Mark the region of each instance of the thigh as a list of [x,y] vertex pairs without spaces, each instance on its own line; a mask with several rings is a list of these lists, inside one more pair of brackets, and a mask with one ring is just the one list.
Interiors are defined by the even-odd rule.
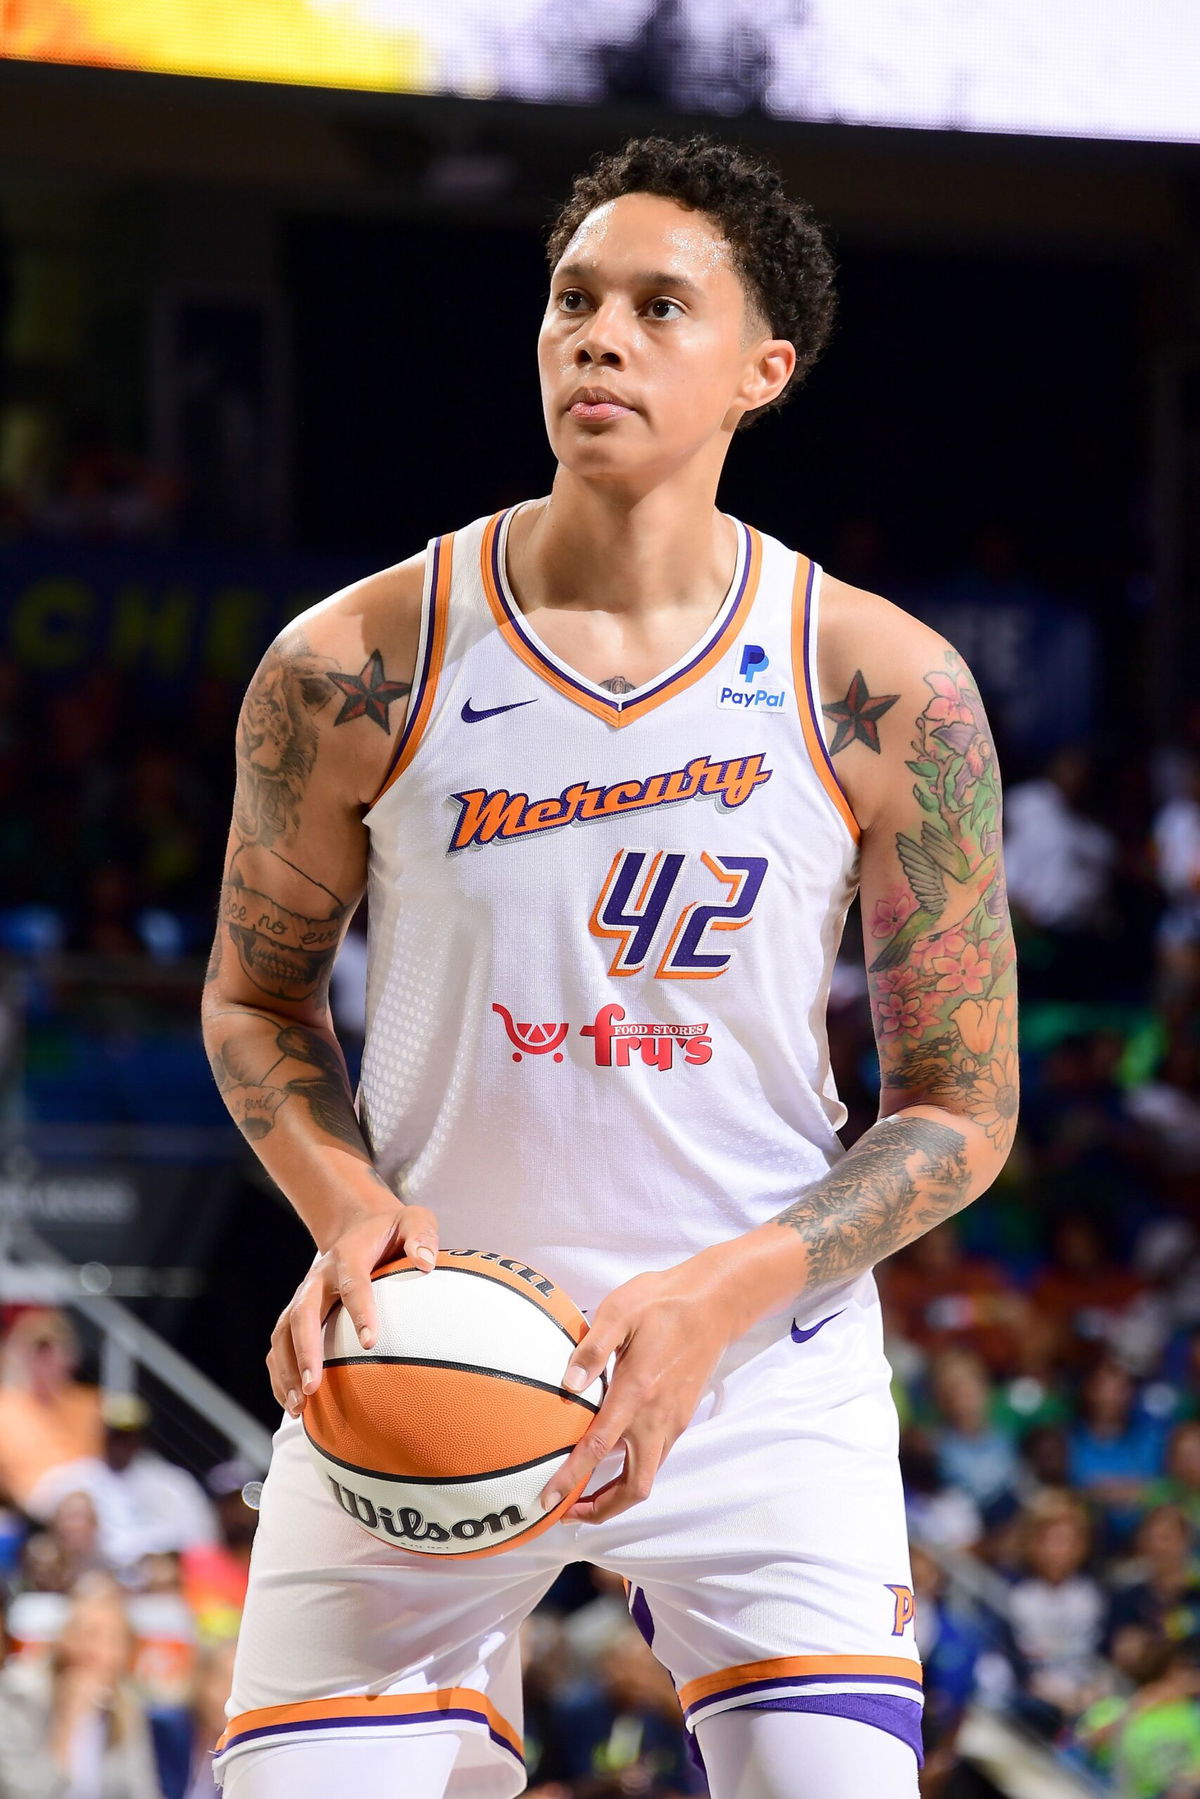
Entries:
[[885,1362],[866,1323],[849,1307],[813,1339],[789,1334],[731,1380],[710,1413],[690,1425],[667,1458],[649,1500],[597,1529],[594,1550],[588,1532],[580,1534],[584,1551],[627,1578],[634,1619],[675,1679],[688,1724],[740,1706],[828,1699],[827,1711],[839,1713],[846,1698],[885,1707],[912,1735],[919,1721],[922,1675],[915,1643],[907,1534],[897,1452],[898,1431]]
[[917,1761],[911,1747],[886,1731],[843,1716],[742,1709],[718,1714],[700,1722],[696,1733],[713,1799],[864,1799],[918,1799]]
[[232,1760],[223,1785],[224,1799],[325,1799],[342,1792],[361,1794],[366,1799],[444,1799],[459,1748],[457,1736],[443,1732],[414,1738],[351,1742],[323,1740],[274,1746]]
[[297,1741],[336,1740],[346,1745],[449,1731],[460,1739],[458,1765],[449,1790],[490,1790],[491,1772],[499,1771],[499,1791],[518,1793],[523,1783],[522,1736],[518,1628],[557,1573],[563,1560],[553,1529],[534,1543],[493,1557],[435,1560],[381,1544],[346,1515],[322,1485],[310,1462],[299,1423],[288,1419],[278,1432],[263,1500],[217,1771],[221,1773],[244,1755]]

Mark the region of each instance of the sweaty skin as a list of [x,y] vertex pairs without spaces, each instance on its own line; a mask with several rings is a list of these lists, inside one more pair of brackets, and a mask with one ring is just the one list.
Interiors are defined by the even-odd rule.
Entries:
[[[623,1472],[566,1514],[583,1522],[611,1517],[644,1497],[727,1346],[757,1321],[829,1281],[853,1278],[967,1204],[994,1180],[1011,1146],[1016,1110],[1015,975],[1000,856],[1000,796],[990,732],[969,673],[945,641],[886,600],[825,577],[818,676],[839,777],[861,831],[860,886],[881,1082],[880,1119],[832,1170],[763,1227],[622,1285],[600,1304],[564,1380],[579,1391],[616,1355],[606,1402],[542,1499],[548,1508],[615,1449],[624,1452]],[[317,1257],[274,1329],[268,1363],[275,1397],[296,1416],[321,1380],[321,1319],[341,1297],[365,1347],[375,1339],[370,1270],[402,1249],[432,1267],[438,1223],[428,1210],[402,1203],[373,1170],[327,1007],[329,968],[366,883],[367,833],[362,818],[384,780],[414,674],[424,567],[419,555],[354,584],[305,613],[269,650],[246,696],[239,729],[237,796],[204,1009],[205,1045],[232,1114],[313,1235]],[[795,365],[794,346],[770,335],[714,221],[657,196],[628,194],[593,211],[555,267],[537,346],[544,414],[557,469],[549,497],[520,509],[509,532],[509,582],[522,610],[551,652],[592,681],[639,686],[676,664],[713,621],[734,573],[737,527],[715,507],[718,480],[739,419],[783,392]],[[620,405],[603,418],[571,412],[576,394],[603,387]]]

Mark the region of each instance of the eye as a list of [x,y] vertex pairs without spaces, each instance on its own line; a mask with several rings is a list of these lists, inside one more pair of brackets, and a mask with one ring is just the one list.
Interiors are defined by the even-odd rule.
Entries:
[[[679,303],[665,297],[657,297],[648,303],[650,309],[661,307],[674,308],[676,312],[682,314],[683,309]],[[658,313],[654,316],[660,320],[665,319],[668,315]]]
[[580,308],[566,305],[567,302],[575,300],[584,301],[585,297],[580,290],[569,289],[564,291],[558,296],[557,305],[561,308],[570,312],[577,312]]

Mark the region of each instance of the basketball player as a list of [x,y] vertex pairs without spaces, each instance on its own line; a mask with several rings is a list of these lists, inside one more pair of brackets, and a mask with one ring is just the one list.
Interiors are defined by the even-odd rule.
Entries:
[[[764,164],[709,139],[634,141],[578,180],[548,240],[552,279],[537,349],[546,426],[558,466],[550,494],[469,524],[313,607],[274,643],[251,684],[239,725],[237,798],[204,1020],[213,1069],[233,1115],[312,1233],[318,1255],[274,1331],[268,1367],[285,1414],[267,1481],[219,1771],[228,1799],[518,1794],[524,1784],[516,1630],[565,1562],[586,1558],[626,1577],[633,1615],[674,1678],[717,1799],[908,1799],[917,1792],[920,1682],[893,1410],[872,1266],[978,1196],[1004,1163],[1017,1109],[1013,954],[1000,865],[999,788],[988,726],[969,673],[946,642],[881,597],[851,588],[714,504],[735,431],[785,400],[823,347],[832,313],[830,260],[811,217]],[[518,1256],[562,1285],[590,1315],[565,1380],[581,1389],[615,1356],[610,1392],[587,1434],[541,1497],[547,1511],[584,1476],[590,1487],[564,1517],[497,1557],[442,1562],[379,1546],[322,1488],[306,1458],[300,1415],[321,1380],[321,1319],[340,1297],[368,1347],[375,1327],[370,1271],[403,1250],[427,1268],[439,1243]],[[842,922],[859,890],[881,1077],[881,1120],[843,1154],[823,1021]],[[364,887],[370,900],[368,1029],[357,1109],[325,1004],[332,957]],[[503,404],[515,364],[490,333],[484,269],[445,343],[484,404]]]

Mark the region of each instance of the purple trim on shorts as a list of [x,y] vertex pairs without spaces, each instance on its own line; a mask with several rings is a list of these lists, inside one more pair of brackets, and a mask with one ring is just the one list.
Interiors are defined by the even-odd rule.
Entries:
[[630,1588],[630,1598],[629,1609],[631,1618],[647,1645],[652,1648],[655,1630],[654,1623],[644,1591],[640,1587],[634,1586]]
[[844,1694],[781,1696],[777,1699],[755,1702],[744,1709],[807,1712],[843,1717],[879,1728],[896,1737],[913,1750],[919,1769],[924,1767],[923,1745],[921,1730],[922,1707],[915,1701],[893,1695]]
[[367,1727],[401,1727],[419,1722],[459,1719],[483,1724],[492,1740],[502,1747],[524,1767],[524,1760],[506,1739],[494,1729],[484,1714],[467,1708],[435,1708],[423,1713],[385,1714],[376,1716],[328,1717],[265,1725],[241,1732],[226,1743],[217,1759],[221,1759],[237,1747],[265,1737],[304,1731]]
[[[778,1675],[744,1683],[711,1693],[693,1702],[685,1711],[685,1718],[690,1721],[693,1716],[716,1701],[759,1692],[772,1688],[790,1688],[829,1683],[835,1677],[828,1674],[807,1675]],[[922,1683],[895,1676],[855,1674],[853,1678],[857,1686],[899,1685],[912,1688],[914,1693],[922,1694]]]
[[[781,1696],[774,1700],[756,1701],[744,1707],[730,1709],[781,1710],[842,1716],[880,1728],[897,1737],[913,1750],[919,1769],[924,1767],[923,1745],[921,1731],[921,1706],[914,1701],[889,1695],[862,1695],[840,1694],[820,1696]],[[686,1746],[689,1759],[698,1771],[707,1778],[702,1752],[695,1729],[686,1731]]]

